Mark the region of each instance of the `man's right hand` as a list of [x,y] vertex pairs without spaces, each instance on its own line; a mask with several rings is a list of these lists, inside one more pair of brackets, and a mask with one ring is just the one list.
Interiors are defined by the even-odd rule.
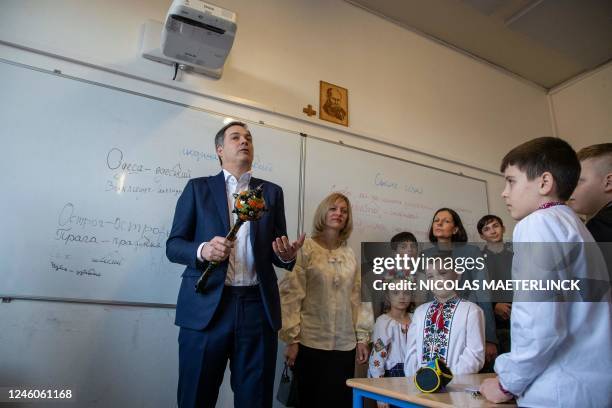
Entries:
[[229,257],[232,246],[235,244],[224,237],[216,236],[211,240],[207,244],[203,246],[201,252],[202,258],[210,262],[215,262],[219,263],[225,260]]
[[287,363],[290,367],[293,367],[298,354],[299,347],[299,343],[294,343],[286,346],[285,352],[285,356]]

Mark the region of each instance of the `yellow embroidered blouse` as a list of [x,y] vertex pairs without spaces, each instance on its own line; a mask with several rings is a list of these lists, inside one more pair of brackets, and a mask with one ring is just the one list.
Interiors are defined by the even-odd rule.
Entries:
[[309,347],[325,350],[349,351],[356,347],[357,342],[367,343],[373,326],[373,313],[371,303],[361,303],[361,277],[355,256],[351,248],[345,245],[333,250],[325,249],[309,237],[299,251],[293,271],[286,273],[279,283],[282,315],[282,327],[279,334],[281,339],[288,344],[299,342]]

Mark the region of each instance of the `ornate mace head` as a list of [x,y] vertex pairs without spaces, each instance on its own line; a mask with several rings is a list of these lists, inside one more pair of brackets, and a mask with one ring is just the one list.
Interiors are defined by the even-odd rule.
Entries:
[[256,189],[248,190],[233,194],[235,199],[234,208],[232,212],[236,214],[240,220],[244,222],[249,221],[255,221],[261,218],[263,214],[267,210],[265,201],[263,197],[263,185],[259,185]]

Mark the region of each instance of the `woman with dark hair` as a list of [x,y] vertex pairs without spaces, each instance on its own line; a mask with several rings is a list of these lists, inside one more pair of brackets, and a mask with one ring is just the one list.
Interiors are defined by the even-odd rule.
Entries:
[[429,238],[430,242],[434,243],[438,242],[442,243],[457,242],[464,243],[468,240],[466,231],[463,225],[460,217],[457,212],[449,208],[442,208],[437,210],[433,217],[429,232]]
[[[467,234],[459,214],[451,208],[440,208],[435,213],[432,219],[429,232],[429,239],[434,246],[423,251],[424,256],[441,256],[450,257],[454,259],[461,258],[475,259],[483,256],[480,249],[473,245],[467,244]],[[486,341],[485,354],[485,369],[490,369],[497,355],[497,348],[498,340],[496,334],[496,328],[495,319],[491,303],[484,296],[483,292],[477,292],[461,291],[460,296],[478,304],[483,309],[485,320],[485,337]],[[487,279],[487,268],[478,269],[475,265],[469,269],[466,265],[466,269],[461,275],[460,286],[463,281]]]

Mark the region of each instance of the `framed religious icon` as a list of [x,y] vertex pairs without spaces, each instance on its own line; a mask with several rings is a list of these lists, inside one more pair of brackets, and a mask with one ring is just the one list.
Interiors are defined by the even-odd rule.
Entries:
[[322,81],[320,81],[319,119],[320,119],[343,125],[348,127],[348,90],[333,84]]

